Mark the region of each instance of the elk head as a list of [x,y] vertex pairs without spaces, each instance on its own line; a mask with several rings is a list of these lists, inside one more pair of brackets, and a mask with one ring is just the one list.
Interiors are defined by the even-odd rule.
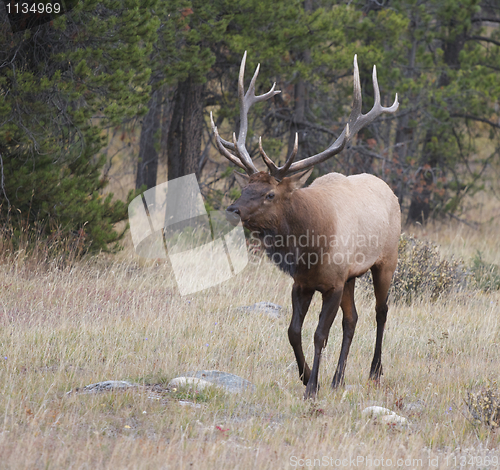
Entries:
[[277,167],[263,149],[261,137],[259,141],[259,152],[268,169],[268,173],[258,171],[245,145],[248,128],[248,111],[253,104],[267,100],[281,92],[275,89],[276,82],[267,93],[255,96],[255,86],[260,67],[260,63],[256,69],[247,92],[244,91],[244,76],[246,57],[246,50],[241,63],[238,84],[238,92],[240,107],[240,128],[238,138],[233,132],[233,141],[229,142],[221,138],[211,115],[211,123],[219,152],[237,166],[245,171],[248,176],[235,172],[236,180],[242,188],[241,197],[227,209],[228,220],[236,223],[241,219],[245,227],[252,230],[271,230],[277,222],[278,210],[294,191],[304,185],[314,166],[341,152],[345,146],[357,132],[383,113],[394,113],[399,107],[397,93],[392,107],[382,107],[376,72],[376,66],[373,67],[373,82],[375,98],[374,106],[366,115],[361,112],[362,102],[359,72],[356,54],[354,58],[354,94],[352,110],[347,123],[339,137],[324,151],[294,163],[298,150],[298,134],[295,135],[295,146],[282,167]]
[[282,218],[282,215],[293,192],[303,186],[312,172],[312,168],[279,180],[265,172],[258,172],[248,176],[235,172],[235,177],[242,190],[241,197],[226,209],[227,219],[236,224],[241,220],[246,228],[256,233],[275,233]]

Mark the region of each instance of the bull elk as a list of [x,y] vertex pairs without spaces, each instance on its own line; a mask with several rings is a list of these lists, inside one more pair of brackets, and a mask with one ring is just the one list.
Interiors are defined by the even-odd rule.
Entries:
[[[397,198],[387,184],[373,175],[361,174],[347,177],[337,173],[331,173],[316,179],[309,187],[303,188],[315,165],[341,152],[349,140],[361,129],[383,113],[394,113],[399,107],[397,96],[391,108],[381,106],[375,65],[373,69],[374,107],[366,114],[362,114],[361,90],[356,55],[354,59],[354,89],[353,108],[345,128],[332,145],[319,154],[294,162],[298,149],[298,138],[296,134],[294,148],[282,167],[276,166],[267,156],[259,139],[259,151],[270,172],[258,171],[245,145],[248,126],[247,114],[252,104],[264,101],[279,93],[274,84],[270,91],[259,96],[255,96],[255,85],[259,70],[258,65],[248,90],[244,92],[245,51],[240,68],[238,87],[240,110],[240,127],[238,137],[234,134],[232,143],[221,138],[211,116],[212,127],[218,149],[222,155],[248,174],[234,173],[242,189],[241,197],[226,209],[227,217],[242,224],[260,239],[269,257],[284,271],[293,276],[292,302],[293,312],[288,334],[297,361],[300,378],[306,387],[304,398],[315,398],[318,388],[318,374],[322,349],[326,346],[330,329],[339,307],[343,310],[343,337],[339,361],[332,382],[333,389],[343,384],[346,361],[358,318],[354,300],[355,279],[371,269],[376,302],[376,321],[377,325],[375,349],[370,371],[370,378],[378,382],[382,373],[381,355],[383,334],[388,311],[387,302],[388,292],[397,261],[400,230],[400,211]],[[308,366],[302,349],[301,332],[304,319],[315,291],[321,292],[323,301],[314,340],[315,349],[312,370]]]

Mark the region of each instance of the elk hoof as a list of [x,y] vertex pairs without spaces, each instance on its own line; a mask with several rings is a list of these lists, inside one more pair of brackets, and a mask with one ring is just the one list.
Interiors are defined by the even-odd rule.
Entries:
[[380,379],[383,373],[382,370],[382,366],[383,365],[379,364],[371,368],[370,374],[369,376],[370,380],[374,383],[378,385],[380,384]]
[[299,375],[300,379],[305,386],[307,386],[310,378],[311,372],[309,368],[306,363],[304,371],[302,375]]
[[317,393],[319,390],[319,385],[318,385],[315,387],[308,385],[306,388],[304,395],[304,400],[306,400],[310,399],[315,400],[316,398]]
[[345,382],[343,377],[340,377],[334,376],[331,386],[332,389],[335,390],[341,387],[343,387],[345,386]]
[[381,384],[380,377],[371,377],[370,376],[369,385],[371,385],[375,388],[379,388]]
[[380,387],[381,383],[381,373],[371,373],[369,377],[369,384],[376,388]]
[[382,369],[382,364],[379,362],[375,362],[377,363],[372,363],[372,365],[370,368],[370,379],[373,380],[378,380],[380,383],[380,376],[383,374]]

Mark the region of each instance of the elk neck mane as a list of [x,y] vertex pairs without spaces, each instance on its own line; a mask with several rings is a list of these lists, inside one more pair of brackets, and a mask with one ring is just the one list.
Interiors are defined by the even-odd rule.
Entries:
[[[305,253],[315,252],[321,250],[329,250],[327,236],[331,236],[334,232],[334,227],[331,222],[335,214],[327,214],[319,196],[317,189],[309,187],[295,190],[287,200],[283,202],[282,218],[276,221],[276,226],[272,228],[263,228],[258,232],[258,236],[262,243],[269,259],[282,271],[294,277],[301,265],[305,263],[305,259],[300,257]],[[329,224],[324,223],[329,220]]]

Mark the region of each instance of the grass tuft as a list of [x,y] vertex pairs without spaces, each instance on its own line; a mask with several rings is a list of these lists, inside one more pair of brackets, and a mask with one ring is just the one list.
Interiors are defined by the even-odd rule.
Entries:
[[482,253],[478,250],[472,261],[471,271],[476,287],[484,292],[500,290],[500,266],[484,261]]

